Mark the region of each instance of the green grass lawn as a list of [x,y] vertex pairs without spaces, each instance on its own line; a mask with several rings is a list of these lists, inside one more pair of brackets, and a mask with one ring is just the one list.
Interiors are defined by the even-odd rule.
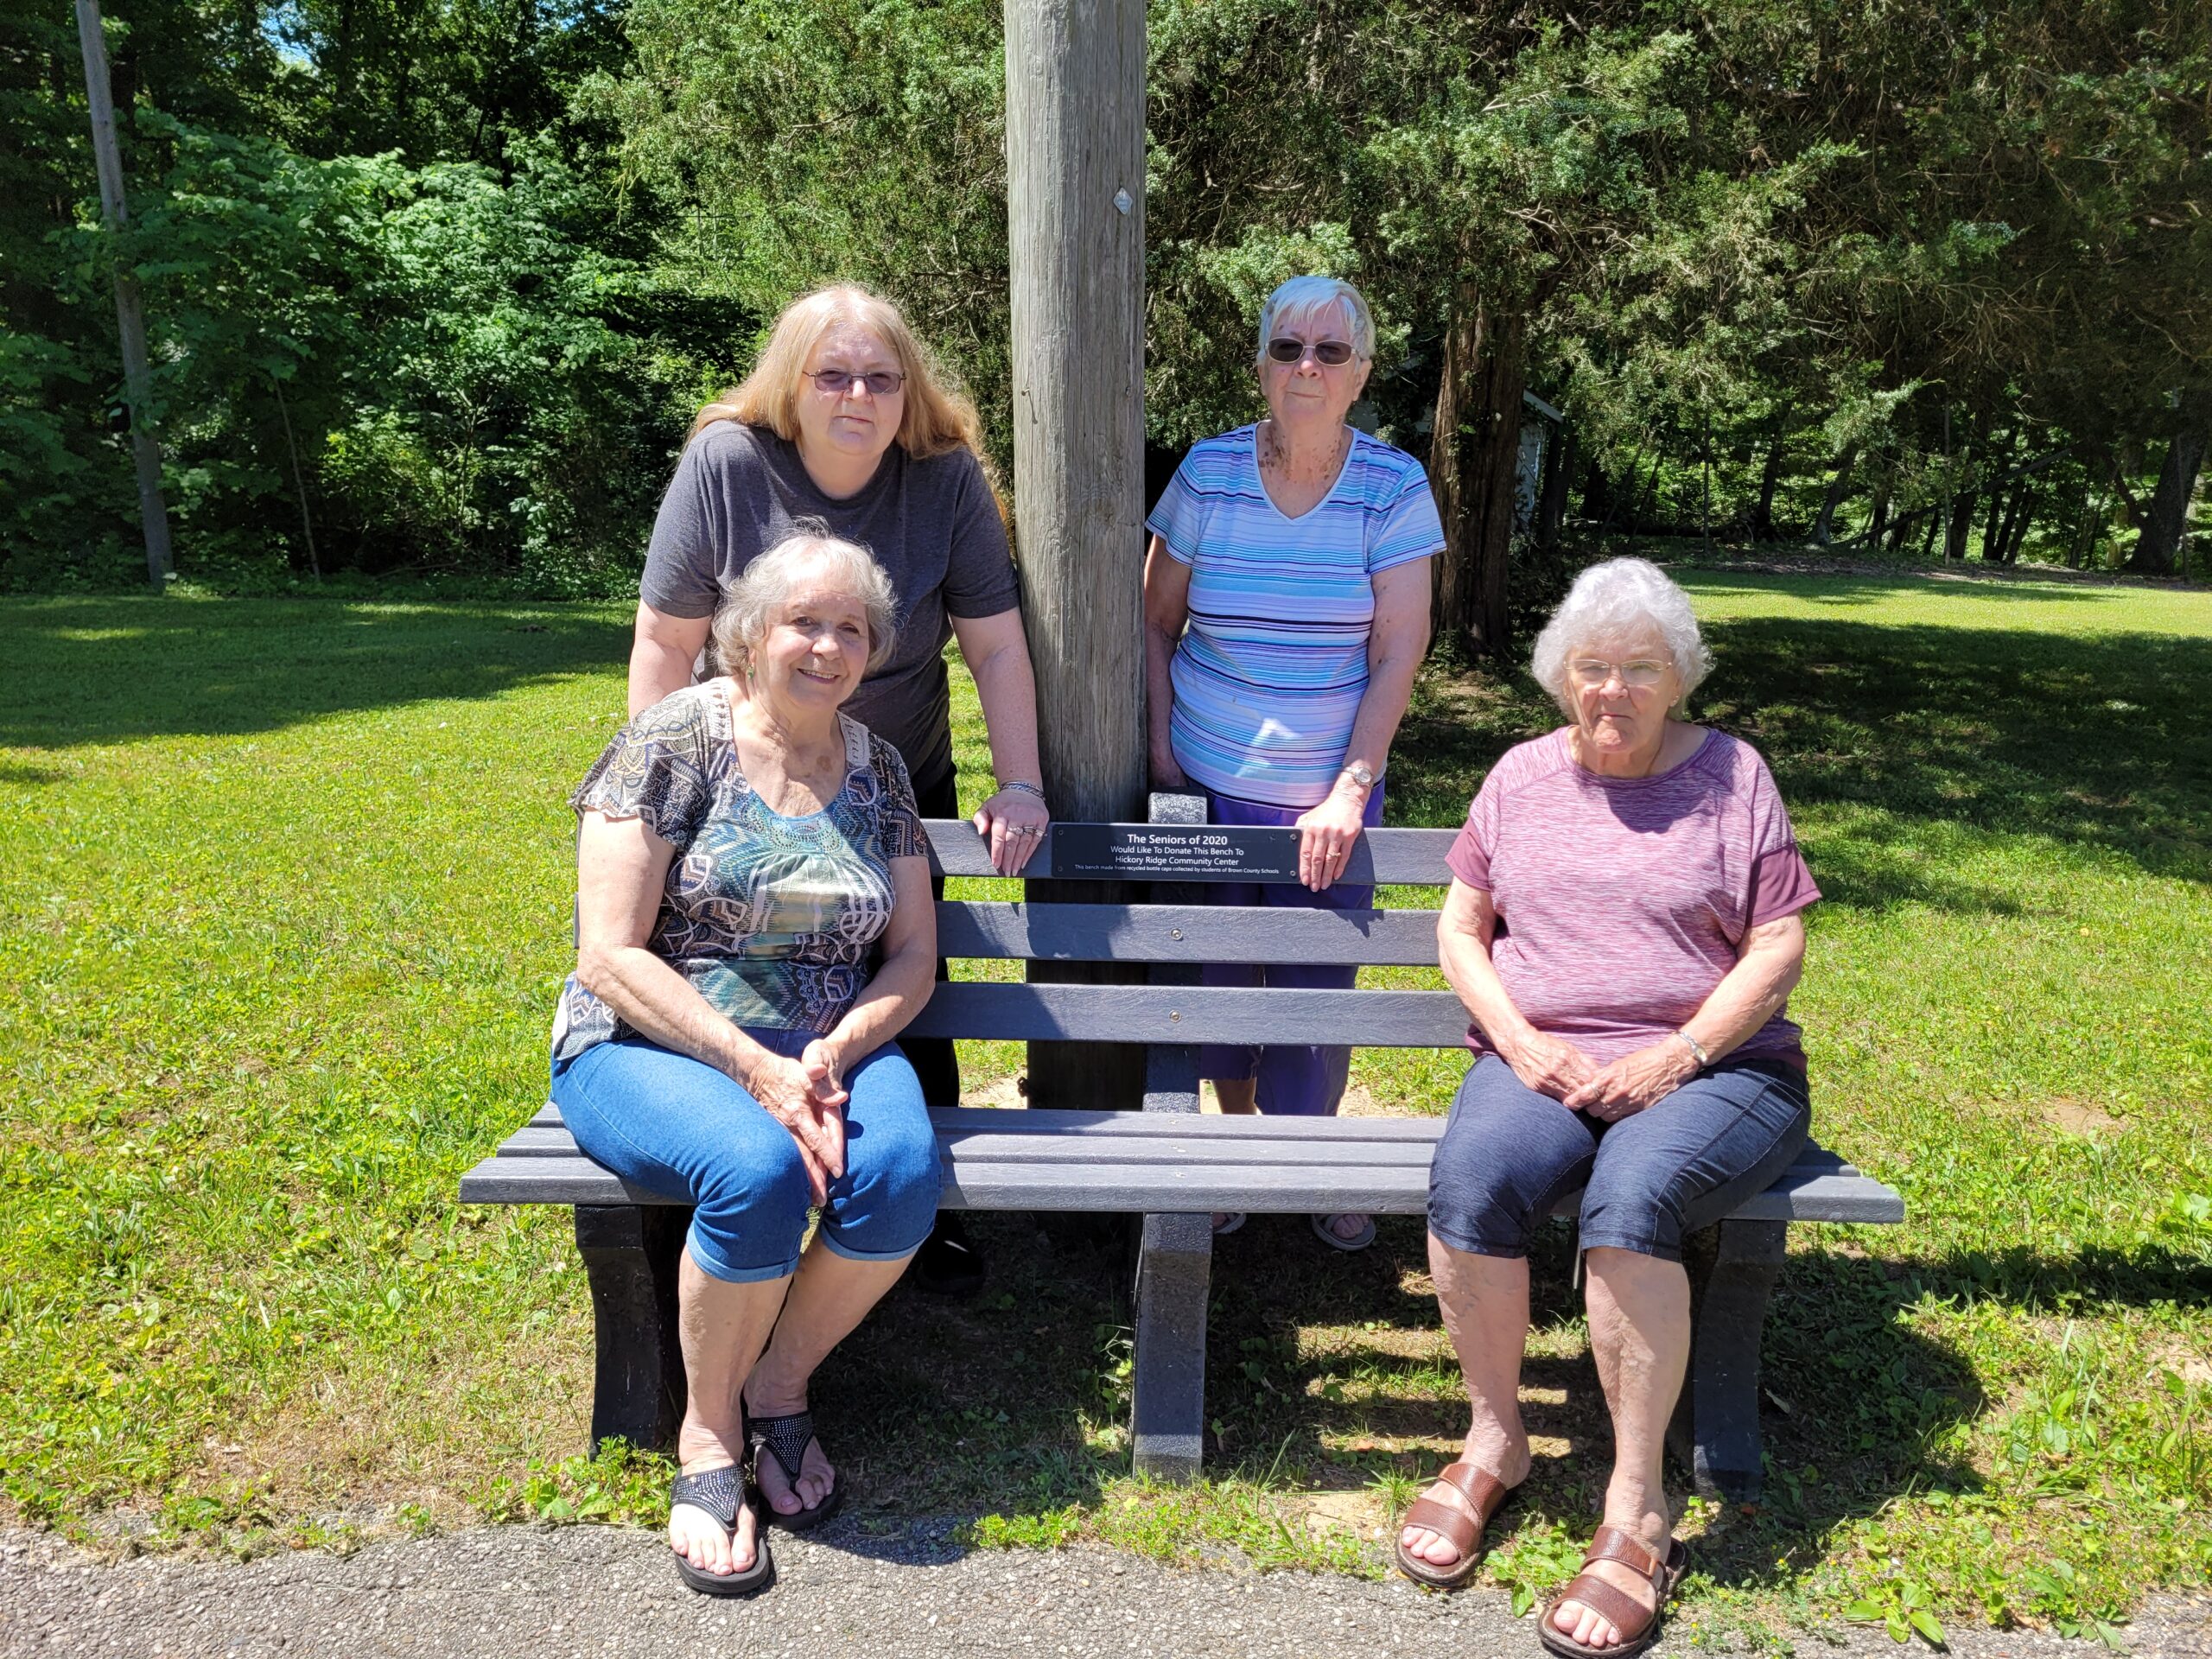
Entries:
[[[617,724],[626,628],[621,607],[68,599],[0,603],[0,1490],[16,1515],[73,1530],[253,1548],[493,1516],[651,1514],[652,1459],[578,1461],[589,1387],[589,1308],[563,1211],[461,1209],[454,1182],[543,1097],[545,1034],[568,943],[570,821],[563,797]],[[1820,1135],[1906,1194],[1903,1229],[1800,1229],[1768,1332],[1769,1500],[1752,1514],[1694,1505],[1693,1622],[1756,1629],[1811,1611],[2022,1621],[2093,1632],[2152,1588],[2212,1577],[2212,595],[2131,588],[1689,573],[1720,662],[1699,711],[1768,753],[1824,890],[1796,1012],[1809,1033]],[[983,1217],[995,1280],[979,1301],[948,1308],[901,1289],[819,1378],[817,1402],[870,1513],[963,1512],[983,1544],[1096,1537],[1168,1555],[1380,1570],[1379,1529],[1464,1426],[1414,1218],[1392,1218],[1365,1256],[1327,1254],[1294,1219],[1257,1218],[1220,1250],[1211,1338],[1216,1478],[1180,1491],[1126,1478],[1127,1278],[1121,1243],[1096,1227]],[[1570,1571],[1603,1479],[1606,1438],[1559,1236],[1539,1261],[1540,1329],[1526,1379],[1539,1471],[1490,1565],[1493,1580],[1533,1592]],[[1394,764],[1393,823],[1452,823],[1495,755],[1554,720],[1525,677],[1428,675]],[[1441,1111],[1461,1069],[1452,1056],[1362,1054],[1354,1080],[1385,1110]],[[1003,1084],[1020,1052],[1003,1045],[969,1052],[971,1088]],[[960,758],[970,785],[984,756],[967,697]]]

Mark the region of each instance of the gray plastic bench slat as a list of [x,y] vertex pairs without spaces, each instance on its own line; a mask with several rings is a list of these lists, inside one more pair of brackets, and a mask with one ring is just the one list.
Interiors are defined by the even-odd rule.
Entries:
[[[1355,885],[1446,886],[1452,879],[1443,860],[1459,831],[1449,830],[1384,828],[1367,830],[1357,844],[1342,880]],[[965,820],[927,820],[924,825],[930,841],[932,871],[948,876],[995,877],[985,847]],[[1050,837],[1023,870],[1021,880],[1052,879]]]
[[1435,911],[1344,911],[1190,906],[1116,906],[944,901],[938,905],[938,951],[946,957],[1178,963],[1280,963],[1435,967],[1437,957]]
[[[1273,1213],[1341,1209],[1419,1214],[1426,1206],[1429,1151],[1444,1128],[1441,1119],[1306,1120],[1153,1115],[937,1109],[932,1113],[947,1173],[944,1204],[952,1208],[1176,1212],[1230,1209]],[[673,1203],[629,1185],[582,1155],[550,1108],[463,1179],[461,1195],[466,1202],[581,1204]],[[1903,1201],[1891,1189],[1858,1173],[1825,1149],[1810,1147],[1783,1179],[1734,1212],[1742,1219],[1883,1223],[1902,1220]],[[1573,1213],[1572,1196],[1556,1211]]]
[[1452,1047],[1463,1040],[1468,1018],[1455,995],[1448,991],[1342,991],[1236,988],[1031,984],[993,982],[940,984],[906,1031],[914,1035],[1010,1040],[1065,1039],[1135,1044],[1268,1043],[1338,1044],[1367,1047]]
[[[992,1157],[1001,1143],[1017,1142],[1028,1148],[1047,1141],[1072,1157],[1120,1156],[1116,1143],[1167,1143],[1199,1149],[1189,1155],[1208,1155],[1211,1146],[1231,1148],[1259,1143],[1312,1144],[1343,1149],[1343,1155],[1387,1162],[1408,1154],[1425,1164],[1446,1123],[1442,1117],[1372,1117],[1318,1119],[1230,1115],[1138,1113],[938,1107],[931,1113],[942,1142],[963,1159]],[[500,1155],[570,1154],[575,1146],[556,1107],[549,1102],[500,1148]],[[1859,1169],[1816,1143],[1803,1149],[1793,1167],[1795,1172],[1855,1178]]]

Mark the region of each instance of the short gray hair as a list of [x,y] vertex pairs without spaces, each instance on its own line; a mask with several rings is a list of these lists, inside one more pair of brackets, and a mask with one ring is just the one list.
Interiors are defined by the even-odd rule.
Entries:
[[1571,719],[1574,713],[1568,682],[1568,664],[1577,652],[1594,640],[1649,624],[1664,641],[1681,684],[1680,708],[1709,672],[1713,664],[1687,594],[1653,563],[1642,558],[1618,557],[1585,569],[1538,636],[1531,661],[1532,674]]
[[1303,276],[1288,279],[1274,289],[1263,306],[1260,319],[1255,362],[1266,364],[1268,344],[1281,321],[1334,307],[1341,308],[1350,324],[1351,342],[1357,359],[1371,360],[1375,347],[1375,325],[1367,302],[1354,284],[1333,277]]
[[863,603],[869,635],[868,671],[874,671],[888,656],[896,640],[895,597],[890,578],[865,547],[832,535],[822,520],[801,518],[785,537],[757,555],[725,593],[712,620],[711,630],[716,659],[724,672],[743,674],[753,649],[766,636],[773,616],[790,600],[800,569],[818,561],[834,578],[843,580]]

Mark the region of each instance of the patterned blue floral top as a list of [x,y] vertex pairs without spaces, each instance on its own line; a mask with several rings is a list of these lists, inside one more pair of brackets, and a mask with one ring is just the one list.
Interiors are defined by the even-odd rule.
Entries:
[[[726,683],[715,681],[677,690],[620,730],[570,798],[574,809],[639,820],[675,847],[658,915],[646,946],[670,963],[717,1010],[739,1026],[829,1033],[869,980],[873,948],[888,924],[893,902],[891,860],[926,855],[926,844],[906,766],[895,748],[841,714],[847,753],[845,784],[823,811],[792,818],[769,811],[741,774]],[[597,1043],[637,1034],[571,976],[564,985],[553,1030],[553,1058],[569,1058]]]

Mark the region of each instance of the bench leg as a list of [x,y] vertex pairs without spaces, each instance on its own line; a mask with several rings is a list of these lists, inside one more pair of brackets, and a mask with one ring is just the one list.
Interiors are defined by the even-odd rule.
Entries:
[[575,1209],[575,1235],[587,1271],[594,1305],[596,1366],[589,1447],[594,1455],[608,1439],[619,1437],[642,1449],[672,1451],[686,1403],[686,1382],[678,1334],[677,1300],[677,1268],[690,1213],[683,1205],[577,1205]]
[[1211,1217],[1205,1214],[1147,1214],[1144,1218],[1137,1281],[1133,1427],[1135,1467],[1139,1474],[1179,1482],[1198,1478],[1203,1457],[1206,1320],[1212,1239]]
[[1764,1317],[1771,1290],[1785,1259],[1787,1222],[1731,1220],[1685,1241],[1685,1264],[1690,1275],[1692,1344],[1685,1383],[1670,1425],[1669,1441],[1676,1455],[1689,1466],[1700,1495],[1738,1503],[1756,1501],[1763,1488],[1762,1443],[1759,1425],[1759,1356]]

